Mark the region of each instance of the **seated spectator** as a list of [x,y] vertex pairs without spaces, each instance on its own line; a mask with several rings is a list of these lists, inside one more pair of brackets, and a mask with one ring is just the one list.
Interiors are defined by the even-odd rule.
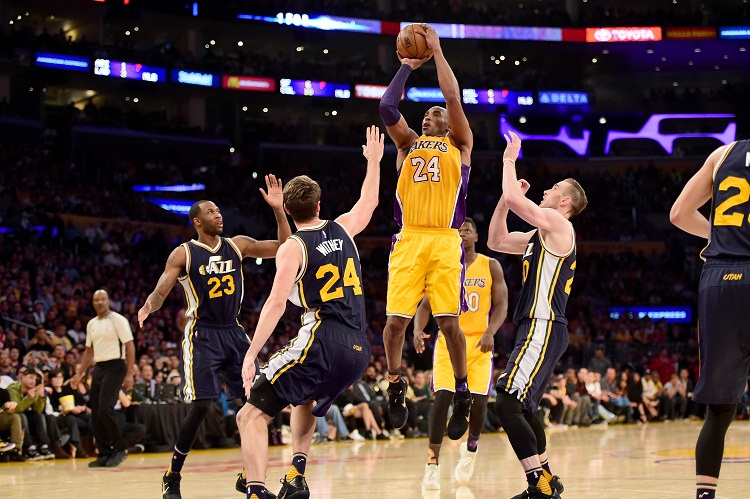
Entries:
[[11,400],[9,392],[5,388],[0,388],[0,432],[10,431],[10,442],[16,446],[12,449],[8,449],[9,453],[3,452],[1,458],[7,457],[9,461],[20,462],[26,461],[22,451],[24,439],[24,435],[21,418],[16,412],[17,403]]
[[7,350],[0,350],[0,376],[7,376],[15,380],[16,373],[16,369],[12,366],[10,354]]
[[[57,425],[63,435],[69,435],[68,451],[71,456],[85,458],[89,456],[82,446],[82,435],[84,431],[89,438],[93,438],[93,431],[86,405],[76,405],[76,397],[74,391],[64,380],[63,372],[59,370],[54,370],[49,373],[49,385],[46,389],[48,398],[47,413],[55,417]],[[84,427],[80,428],[82,422]],[[88,420],[84,417],[88,415]]]
[[55,346],[51,337],[43,325],[39,325],[36,330],[34,337],[28,344],[28,351],[40,351],[46,353],[47,355],[51,354],[54,347]]
[[352,431],[360,426],[360,421],[363,428],[365,438],[369,438],[375,440],[386,440],[389,438],[383,434],[382,427],[382,416],[372,411],[371,404],[365,401],[357,402],[355,395],[354,386],[350,386],[348,390],[345,391],[337,397],[335,403],[339,406],[342,416],[346,418],[353,418],[355,421],[355,426]]
[[74,322],[72,327],[67,331],[67,335],[70,339],[74,345],[85,345],[86,336],[86,332],[85,328],[81,319],[76,319]]
[[130,454],[140,453],[145,450],[144,441],[146,437],[147,430],[145,425],[133,422],[129,422],[126,413],[127,409],[132,405],[132,397],[121,387],[118,400],[115,405],[114,418],[120,428],[120,433],[127,442],[129,446],[127,453]]
[[686,417],[687,405],[687,388],[680,378],[678,374],[674,373],[671,377],[669,382],[663,386],[663,391],[665,396],[666,410],[666,420],[682,419]]

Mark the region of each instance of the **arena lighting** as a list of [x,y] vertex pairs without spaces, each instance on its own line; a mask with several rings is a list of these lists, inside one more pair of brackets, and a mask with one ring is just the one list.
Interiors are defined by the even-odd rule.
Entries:
[[586,42],[649,42],[662,40],[662,31],[660,27],[652,26],[654,27],[618,27],[586,28]]
[[583,130],[582,138],[575,138],[571,137],[568,127],[562,126],[557,135],[542,135],[526,134],[511,126],[504,116],[500,117],[500,134],[503,135],[511,131],[517,134],[522,141],[532,140],[543,141],[553,141],[562,143],[566,145],[578,155],[581,156],[585,155],[588,149],[589,141],[591,133],[589,130]]
[[166,81],[166,68],[147,66],[137,63],[114,61],[107,59],[96,59],[94,65],[94,75],[115,77],[154,82],[162,82]]
[[88,72],[90,68],[90,59],[86,57],[81,57],[51,53],[37,52],[35,55],[35,66],[83,72]]
[[194,183],[192,184],[157,185],[134,185],[132,189],[135,192],[187,192],[202,191],[206,188],[205,184]]
[[611,307],[608,309],[610,318],[617,320],[622,317],[637,319],[649,318],[653,321],[658,321],[663,319],[666,323],[692,323],[692,309],[689,307],[659,307],[636,306],[632,307]]
[[238,14],[238,19],[251,20],[272,23],[329,31],[344,31],[370,33],[379,34],[382,32],[381,27],[381,22],[377,20],[319,15],[313,15],[294,13],[280,13],[273,17],[245,14]]
[[279,80],[279,90],[281,94],[288,95],[298,95],[309,96],[330,97],[346,99],[351,98],[351,88],[349,84],[332,83],[323,81],[301,80],[295,80],[283,78]]
[[182,215],[188,215],[191,207],[195,202],[191,200],[185,200],[161,198],[145,198],[150,202],[165,210]]
[[608,132],[604,150],[604,154],[609,154],[611,144],[614,140],[625,139],[650,139],[659,143],[668,154],[672,154],[675,140],[679,138],[689,138],[708,137],[717,139],[723,144],[728,144],[736,139],[736,122],[732,122],[728,124],[723,132],[715,133],[661,133],[659,130],[662,121],[670,119],[690,119],[735,118],[734,114],[656,114],[651,116],[639,131],[634,133],[614,130]]

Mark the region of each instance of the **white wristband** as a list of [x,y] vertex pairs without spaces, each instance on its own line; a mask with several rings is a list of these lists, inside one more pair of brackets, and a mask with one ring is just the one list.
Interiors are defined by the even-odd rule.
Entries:
[[503,158],[503,162],[507,161],[511,162],[515,167],[515,161],[509,158]]

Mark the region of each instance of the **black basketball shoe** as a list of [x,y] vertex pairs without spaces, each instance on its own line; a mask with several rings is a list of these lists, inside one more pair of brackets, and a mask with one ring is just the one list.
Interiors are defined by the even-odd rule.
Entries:
[[404,378],[400,378],[396,388],[393,388],[391,384],[387,390],[388,394],[388,412],[390,423],[394,429],[401,429],[406,423],[408,415],[408,409],[405,401],[405,397],[407,386],[406,382]]
[[162,487],[163,499],[181,499],[180,485],[181,477],[180,473],[170,473],[169,475],[165,474],[162,481]]
[[470,392],[466,391],[464,392],[456,392],[453,401],[453,413],[448,424],[447,431],[449,438],[453,440],[458,440],[465,434],[468,428],[472,399]]
[[288,482],[285,478],[280,479],[282,486],[277,496],[273,496],[274,498],[283,499],[308,499],[310,496],[310,492],[304,476],[300,475]]

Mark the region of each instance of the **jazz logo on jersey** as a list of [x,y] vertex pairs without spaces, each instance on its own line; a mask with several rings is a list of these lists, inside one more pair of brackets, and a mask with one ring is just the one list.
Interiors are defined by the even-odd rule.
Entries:
[[233,264],[232,260],[223,261],[220,256],[211,256],[207,265],[201,265],[199,268],[199,272],[201,275],[220,274],[225,274],[230,273],[234,271]]

